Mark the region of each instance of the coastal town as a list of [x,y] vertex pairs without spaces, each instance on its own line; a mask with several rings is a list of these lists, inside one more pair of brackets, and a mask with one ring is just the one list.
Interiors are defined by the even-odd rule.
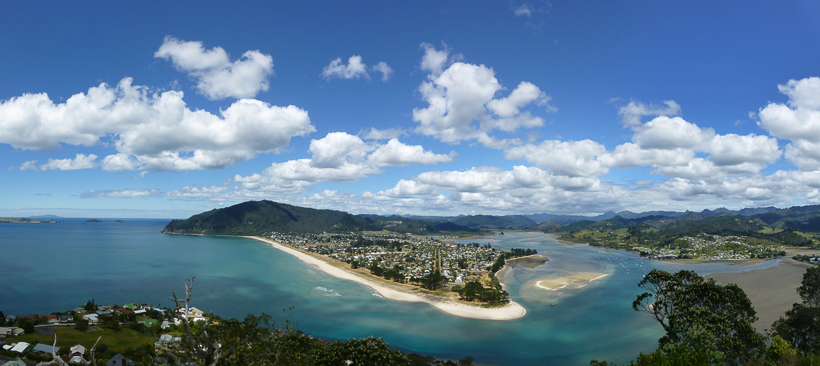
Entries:
[[[95,351],[93,358],[108,366],[133,366],[137,364],[122,353],[131,353],[145,343],[157,348],[174,349],[181,345],[183,332],[182,323],[186,318],[189,322],[204,322],[209,315],[194,307],[173,310],[138,302],[121,305],[98,305],[92,300],[82,305],[66,311],[49,314],[17,315],[5,315],[0,318],[0,366],[16,366],[33,365],[39,362],[52,360],[55,354],[70,364],[84,364],[92,359],[91,350]],[[173,364],[168,358],[158,357],[153,360],[153,365],[166,365]]]
[[418,282],[438,270],[450,283],[459,284],[475,281],[487,276],[502,251],[491,247],[490,243],[482,244],[477,243],[459,244],[449,239],[432,236],[406,235],[393,233],[353,234],[293,234],[275,233],[268,236],[272,240],[290,246],[301,251],[318,254],[350,265],[352,269],[363,268],[380,272],[376,268],[395,271],[407,282]]
[[577,242],[589,243],[590,245],[631,251],[651,259],[684,259],[707,260],[731,260],[764,259],[786,256],[787,246],[769,241],[747,236],[733,235],[713,235],[702,233],[691,236],[682,236],[668,240],[640,240],[630,239],[626,229],[620,229],[607,232],[584,232],[572,234],[565,234],[561,239]]

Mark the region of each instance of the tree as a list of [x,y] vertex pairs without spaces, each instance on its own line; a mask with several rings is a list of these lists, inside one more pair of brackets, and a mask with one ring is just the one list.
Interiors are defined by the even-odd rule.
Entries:
[[[54,341],[52,347],[52,361],[45,361],[37,363],[37,366],[69,366],[69,364],[56,354],[55,350],[56,346],[57,338],[56,332],[54,336]],[[97,361],[95,355],[95,349],[97,345],[102,337],[100,336],[92,347],[90,348],[89,353],[90,360],[86,360],[81,357],[79,363],[84,366],[93,366],[97,365]]]
[[772,325],[772,331],[787,341],[798,351],[803,354],[811,354],[820,351],[820,267],[814,266],[807,269],[797,290],[798,294],[802,298],[802,303],[797,303]]
[[668,355],[674,355],[682,349],[689,355],[703,355],[704,362],[709,362],[717,355],[722,355],[722,363],[732,365],[742,364],[755,355],[764,344],[765,338],[753,328],[752,323],[758,319],[750,301],[743,290],[733,283],[725,286],[716,284],[714,280],[701,277],[692,271],[680,271],[674,274],[663,271],[653,270],[637,285],[649,291],[638,296],[632,305],[635,310],[650,313],[661,325],[667,333],[659,340],[659,350]]

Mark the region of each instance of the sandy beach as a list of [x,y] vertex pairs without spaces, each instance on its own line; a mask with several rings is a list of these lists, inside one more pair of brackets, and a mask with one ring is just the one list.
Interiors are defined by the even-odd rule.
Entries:
[[789,259],[783,259],[779,265],[771,268],[754,270],[737,273],[717,273],[705,276],[723,284],[735,283],[743,289],[751,301],[759,319],[753,324],[757,330],[766,330],[795,303],[802,301],[795,291],[802,281],[802,277],[809,265]]
[[578,273],[556,278],[543,279],[534,281],[531,286],[547,290],[557,290],[567,288],[580,288],[586,286],[591,282],[604,277],[608,275],[599,273],[583,272],[585,273]]
[[526,308],[513,301],[501,308],[484,308],[440,299],[432,295],[411,293],[404,291],[397,286],[390,286],[378,283],[374,280],[352,270],[335,266],[326,261],[268,239],[247,236],[246,237],[264,242],[271,246],[294,256],[306,263],[311,265],[335,277],[356,282],[371,288],[385,298],[397,301],[426,303],[448,314],[466,318],[489,320],[512,320],[522,318],[526,313]]

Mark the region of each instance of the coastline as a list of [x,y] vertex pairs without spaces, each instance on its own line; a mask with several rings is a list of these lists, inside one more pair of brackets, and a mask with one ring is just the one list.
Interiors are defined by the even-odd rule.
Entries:
[[388,287],[351,270],[335,266],[327,261],[289,247],[269,239],[251,236],[242,237],[260,241],[291,255],[310,265],[315,267],[332,276],[343,279],[353,281],[371,288],[385,298],[396,301],[411,302],[421,302],[426,303],[448,314],[466,318],[486,320],[513,320],[521,318],[526,314],[526,308],[513,301],[501,308],[485,308],[463,304],[438,298],[432,295],[410,293],[395,287]]

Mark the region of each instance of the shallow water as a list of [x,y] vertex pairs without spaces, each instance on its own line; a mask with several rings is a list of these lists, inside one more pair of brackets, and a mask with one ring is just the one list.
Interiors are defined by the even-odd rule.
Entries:
[[[647,315],[632,310],[631,303],[641,291],[636,285],[644,273],[654,268],[668,270],[693,269],[702,274],[767,268],[777,264],[773,261],[742,267],[724,263],[685,265],[639,259],[635,254],[580,245],[566,246],[543,234],[517,233],[469,241],[488,242],[497,248],[532,248],[551,259],[546,264],[532,269],[519,266],[508,271],[504,279],[511,297],[529,311],[524,318],[512,321],[488,321],[460,318],[443,313],[426,304],[397,302],[384,299],[365,286],[332,277],[258,241],[240,238],[166,235],[159,233],[168,220],[128,220],[116,224],[113,219],[90,224],[78,218],[60,224],[0,224],[0,311],[17,315],[69,310],[93,298],[99,304],[122,304],[137,301],[170,306],[170,292],[182,293],[184,279],[196,276],[192,305],[228,318],[267,312],[280,321],[290,318],[306,333],[325,339],[343,339],[375,336],[404,351],[455,359],[471,356],[479,363],[511,365],[587,365],[592,358],[623,363],[655,348],[662,329]],[[604,273],[608,276],[572,291],[536,291],[523,284],[539,278],[556,277],[579,272]]]

